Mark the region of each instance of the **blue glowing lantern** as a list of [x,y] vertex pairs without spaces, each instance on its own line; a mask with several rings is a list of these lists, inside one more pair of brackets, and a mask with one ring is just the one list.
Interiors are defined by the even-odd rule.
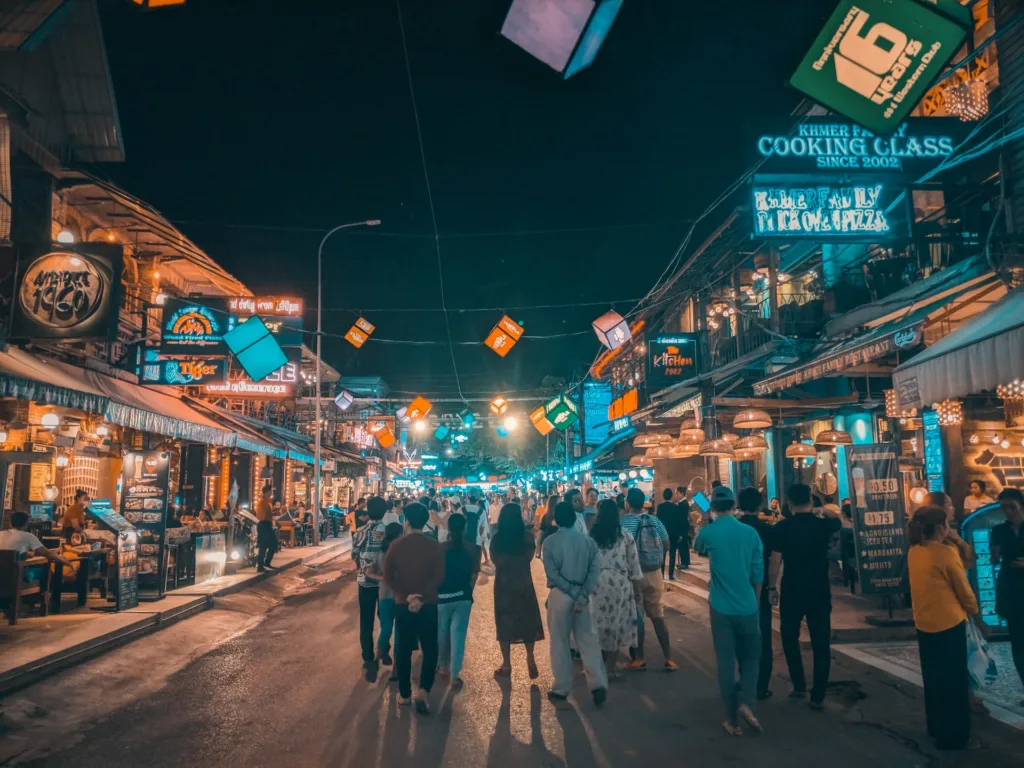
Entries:
[[438,440],[444,440],[448,435],[450,431],[448,427],[442,424],[438,426],[434,433],[434,437]]

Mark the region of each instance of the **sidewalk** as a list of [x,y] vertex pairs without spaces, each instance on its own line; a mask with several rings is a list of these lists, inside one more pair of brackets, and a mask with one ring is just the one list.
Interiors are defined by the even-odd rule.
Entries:
[[[831,620],[833,644],[887,642],[895,642],[916,639],[916,631],[912,623],[912,615],[909,609],[894,610],[893,617],[897,622],[903,621],[906,626],[880,626],[871,619],[888,620],[888,614],[882,604],[881,599],[850,594],[848,587],[832,584],[832,600],[833,606]],[[710,573],[707,559],[691,552],[691,564],[688,570],[676,570],[676,581],[666,583],[670,587],[707,603],[710,581]],[[775,631],[779,631],[778,609],[774,610],[773,624]]]
[[[832,638],[832,651],[919,687],[923,687],[915,629],[911,621],[910,626],[880,627],[865,621],[868,616],[887,617],[887,613],[876,599],[851,594],[843,586],[833,585]],[[999,673],[998,678],[992,685],[983,687],[976,693],[988,704],[992,718],[1024,731],[1024,709],[1021,705],[1024,692],[1012,661],[1008,642],[990,643],[991,651],[996,660]],[[706,603],[708,599],[710,580],[708,560],[691,552],[690,569],[676,571],[676,581],[665,581],[668,587]],[[912,620],[911,610],[894,610],[894,618]],[[773,630],[779,632],[778,609],[773,617]],[[808,642],[806,627],[801,628],[801,641]]]
[[[16,626],[9,626],[4,619],[0,625],[0,695],[28,685],[45,676],[202,612],[212,605],[213,598],[237,592],[274,575],[274,571],[260,574],[251,566],[239,572],[196,585],[169,591],[161,600],[142,603],[136,608],[118,614],[95,609],[106,607],[107,602],[94,598],[84,607],[44,617],[21,618]],[[318,547],[283,549],[274,558],[276,573],[300,565],[317,566],[344,555],[352,548],[349,536],[346,532],[341,538],[327,540]]]

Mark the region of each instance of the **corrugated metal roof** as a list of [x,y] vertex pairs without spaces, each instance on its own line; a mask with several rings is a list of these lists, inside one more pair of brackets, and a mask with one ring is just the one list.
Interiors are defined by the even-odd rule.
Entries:
[[8,2],[0,4],[0,50],[19,50],[37,34],[41,31],[48,20],[61,10],[65,0],[25,0],[21,2]]

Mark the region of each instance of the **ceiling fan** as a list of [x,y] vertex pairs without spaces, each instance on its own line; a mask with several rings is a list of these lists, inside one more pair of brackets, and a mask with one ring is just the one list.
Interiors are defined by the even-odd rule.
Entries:
[[[876,408],[883,404],[884,402],[873,397],[870,390],[870,378],[866,376],[866,390],[867,390],[865,398],[860,401],[860,405],[867,410],[871,410]],[[853,386],[854,392],[856,392],[856,385]]]

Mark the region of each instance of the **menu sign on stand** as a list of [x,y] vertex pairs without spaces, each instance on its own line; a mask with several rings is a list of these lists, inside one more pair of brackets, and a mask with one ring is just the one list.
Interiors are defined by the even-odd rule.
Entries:
[[131,523],[111,508],[109,501],[103,500],[94,500],[88,513],[114,534],[116,538],[117,584],[115,610],[120,611],[136,607],[139,605],[137,569],[138,545],[138,533]]
[[901,594],[907,591],[907,523],[897,451],[894,444],[878,444],[846,446],[848,471],[853,487],[855,545],[857,566],[862,594],[869,595]]
[[163,593],[163,555],[165,544],[169,478],[169,453],[162,451],[151,450],[127,453],[124,457],[122,475],[121,513],[124,518],[139,530],[139,550],[137,558],[139,587],[144,591]]

